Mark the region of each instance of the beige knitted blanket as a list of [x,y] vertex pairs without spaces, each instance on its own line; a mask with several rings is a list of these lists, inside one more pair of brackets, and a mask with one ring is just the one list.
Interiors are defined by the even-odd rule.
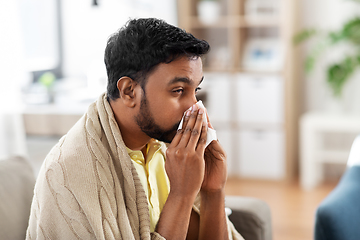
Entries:
[[[123,239],[127,240],[164,239],[160,234],[150,232],[149,210],[146,196],[135,168],[132,163],[126,149],[109,103],[107,102],[105,93],[98,100],[90,106],[87,112],[48,154],[42,166],[36,183],[27,233],[27,239]],[[229,222],[229,233],[236,239],[242,239]],[[194,203],[194,210],[199,211],[199,203]]]

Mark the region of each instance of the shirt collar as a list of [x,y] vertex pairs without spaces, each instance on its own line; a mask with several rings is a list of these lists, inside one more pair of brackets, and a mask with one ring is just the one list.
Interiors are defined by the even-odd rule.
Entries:
[[[154,154],[162,147],[161,143],[157,140],[155,139],[151,139],[147,145],[146,144],[147,160],[148,158],[150,162]],[[141,150],[132,150],[127,147],[126,148],[129,155],[132,160],[138,163],[145,164],[145,160],[143,154]]]

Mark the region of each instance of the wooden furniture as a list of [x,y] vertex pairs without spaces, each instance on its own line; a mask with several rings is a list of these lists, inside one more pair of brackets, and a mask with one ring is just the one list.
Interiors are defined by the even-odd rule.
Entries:
[[336,149],[333,147],[329,148],[323,143],[327,133],[334,133],[336,134],[349,133],[355,136],[360,133],[360,116],[352,115],[330,114],[311,112],[303,115],[300,122],[300,137],[301,141],[300,148],[301,157],[300,166],[300,182],[302,187],[308,190],[312,189],[320,184],[323,178],[323,164],[328,163],[346,164],[348,160],[351,146],[351,144],[345,149]]
[[26,134],[30,135],[47,136],[61,136],[66,134],[70,129],[81,117],[85,113],[87,109],[89,104],[80,104],[75,102],[71,105],[59,104],[27,105],[23,110],[23,115],[25,130]]
[[198,38],[207,40],[211,47],[210,53],[203,58],[205,80],[203,89],[205,93],[205,103],[211,119],[228,154],[229,174],[247,178],[261,178],[277,180],[294,180],[297,164],[297,126],[298,112],[297,101],[298,97],[294,51],[292,40],[296,27],[296,18],[295,9],[298,1],[280,0],[221,0],[215,1],[220,7],[220,15],[211,19],[211,14],[205,18],[199,15],[202,11],[199,7],[201,0],[178,0],[178,23],[180,27],[191,33]]

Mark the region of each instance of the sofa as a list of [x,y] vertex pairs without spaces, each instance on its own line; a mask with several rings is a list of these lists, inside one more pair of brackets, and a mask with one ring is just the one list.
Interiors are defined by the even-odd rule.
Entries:
[[[5,160],[0,160],[0,240],[24,240],[28,223],[35,179],[33,171],[30,164],[26,159],[17,157]],[[227,207],[231,209],[230,219],[233,223],[235,227],[242,235],[247,240],[272,240],[271,215],[270,208],[264,201],[255,198],[234,196],[227,196],[225,201]]]
[[347,164],[347,168],[341,179],[333,191],[321,202],[316,211],[314,236],[315,240],[360,240],[360,134],[354,141],[350,151],[349,158]]
[[24,240],[26,231],[28,224],[28,220],[30,213],[30,209],[35,181],[34,173],[30,164],[26,159],[19,157],[16,157],[5,160],[0,160],[0,240]]

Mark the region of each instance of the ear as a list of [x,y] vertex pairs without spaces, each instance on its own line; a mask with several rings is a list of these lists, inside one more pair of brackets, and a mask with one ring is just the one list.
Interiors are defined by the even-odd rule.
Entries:
[[127,106],[132,108],[135,107],[137,98],[137,94],[136,87],[139,87],[138,83],[137,83],[132,79],[129,77],[125,77],[127,76],[120,78],[117,83],[117,87],[119,91],[120,96],[120,100]]

